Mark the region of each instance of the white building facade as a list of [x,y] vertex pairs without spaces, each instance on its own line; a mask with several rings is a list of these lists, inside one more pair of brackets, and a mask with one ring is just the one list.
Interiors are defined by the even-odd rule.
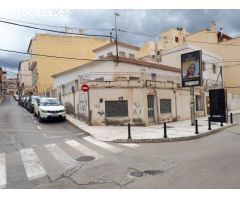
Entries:
[[[156,63],[140,61],[133,58],[138,49],[131,46],[119,45],[119,57],[117,58],[113,50],[116,47],[112,44],[101,48],[94,50],[99,60],[95,61],[52,76],[54,80],[54,85],[57,91],[57,96],[66,107],[68,112],[76,115],[81,119],[92,125],[126,125],[130,123],[134,125],[144,126],[171,121],[190,119],[190,96],[188,88],[181,88],[180,83],[180,69],[175,67],[168,66]],[[81,87],[84,83],[90,87],[89,92],[82,92]],[[204,109],[195,112],[197,116],[203,116],[207,114]],[[197,88],[195,92],[196,95],[203,95],[205,90]],[[200,105],[199,107],[205,107],[205,105]],[[205,103],[202,100],[201,104]]]

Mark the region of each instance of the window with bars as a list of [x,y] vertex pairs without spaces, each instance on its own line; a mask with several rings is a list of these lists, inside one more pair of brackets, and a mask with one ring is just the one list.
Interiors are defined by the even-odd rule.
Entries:
[[125,52],[119,51],[119,56],[125,58]]
[[129,54],[129,58],[132,59],[136,58],[135,57],[135,55],[133,54]]

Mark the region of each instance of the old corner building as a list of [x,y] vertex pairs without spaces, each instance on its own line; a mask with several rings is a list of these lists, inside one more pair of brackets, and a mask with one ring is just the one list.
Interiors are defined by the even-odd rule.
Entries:
[[[111,43],[95,50],[96,55],[100,60],[85,64],[64,72],[53,75],[54,84],[57,89],[57,96],[66,107],[68,112],[76,115],[81,119],[92,125],[126,125],[130,122],[133,125],[145,126],[170,121],[189,119],[190,115],[190,105],[189,107],[190,97],[189,90],[180,87],[180,69],[156,63],[143,61],[134,59],[135,55],[139,50],[134,46],[123,43],[119,43],[119,48],[120,56],[117,58],[114,54],[115,43]],[[204,103],[204,99],[205,89],[200,87],[195,90],[197,102],[196,112],[197,116],[206,116],[207,108]],[[81,90],[82,84],[87,84],[90,88],[88,93]],[[73,77],[76,77],[73,81]]]

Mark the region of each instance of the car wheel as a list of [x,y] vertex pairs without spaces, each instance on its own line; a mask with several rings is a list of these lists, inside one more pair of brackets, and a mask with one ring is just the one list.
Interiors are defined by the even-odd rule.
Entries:
[[34,112],[34,116],[37,117],[37,115],[35,111]]
[[40,115],[40,113],[38,113],[38,121],[40,122],[44,121],[43,120]]

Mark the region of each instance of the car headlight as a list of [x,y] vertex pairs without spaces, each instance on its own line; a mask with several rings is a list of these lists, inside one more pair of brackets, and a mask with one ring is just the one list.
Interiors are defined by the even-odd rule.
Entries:
[[47,113],[49,111],[43,110],[41,108],[41,110],[43,113]]

